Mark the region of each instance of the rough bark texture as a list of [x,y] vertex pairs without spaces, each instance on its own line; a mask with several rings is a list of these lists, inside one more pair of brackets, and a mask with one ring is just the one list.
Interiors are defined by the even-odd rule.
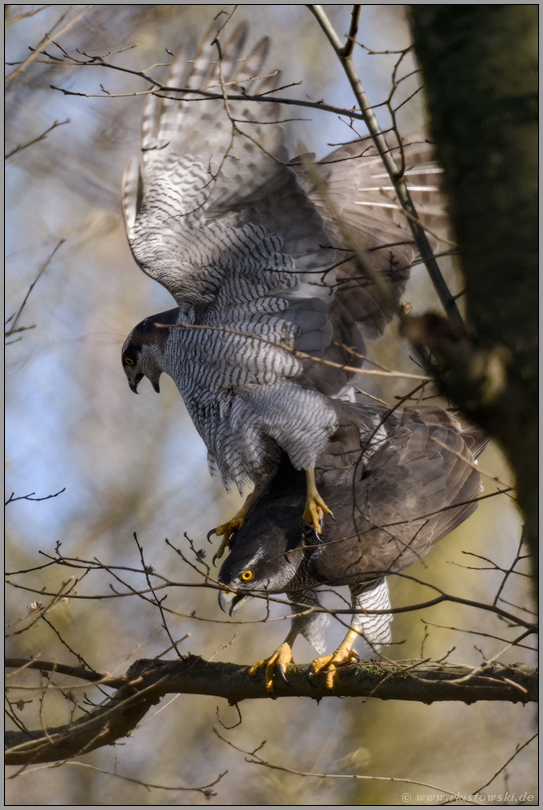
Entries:
[[468,325],[464,340],[435,316],[414,320],[406,325],[406,334],[414,343],[432,350],[438,361],[440,383],[444,393],[501,444],[516,475],[519,504],[526,518],[526,538],[536,559],[538,494],[537,490],[538,400],[537,378],[538,272],[537,118],[537,5],[433,5],[411,5],[410,13],[416,51],[422,69],[430,117],[430,125],[440,161],[445,170],[445,181],[465,279]]
[[[198,656],[189,655],[177,661],[141,660],[131,666],[124,679],[125,683],[105,704],[89,714],[66,726],[30,731],[11,731],[6,734],[6,765],[21,765],[64,760],[87,753],[128,735],[151,707],[168,693],[211,695],[226,698],[232,705],[247,699],[269,699],[275,697],[309,697],[319,700],[324,697],[375,697],[383,699],[413,700],[429,704],[435,701],[450,700],[472,703],[479,700],[518,702],[526,703],[538,699],[538,676],[534,671],[519,667],[508,667],[493,663],[478,673],[462,666],[421,662],[402,662],[398,665],[376,664],[354,665],[339,669],[332,689],[326,688],[326,673],[316,675],[310,682],[307,676],[309,665],[290,665],[286,668],[288,684],[276,677],[273,695],[266,691],[264,672],[255,677],[250,676],[248,666],[206,661]],[[39,668],[39,662],[32,662],[32,668]]]

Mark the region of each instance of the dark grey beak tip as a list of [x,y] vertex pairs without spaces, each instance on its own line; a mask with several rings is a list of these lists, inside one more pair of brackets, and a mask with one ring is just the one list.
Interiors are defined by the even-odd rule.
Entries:
[[218,597],[218,600],[221,610],[231,616],[236,612],[240,604],[245,600],[246,596],[240,596],[232,592],[224,591],[220,590]]
[[137,385],[132,383],[129,383],[130,390],[134,393],[137,394],[139,393],[137,389]]
[[157,381],[156,383],[152,383],[154,389],[157,394],[160,394],[160,389],[159,384]]
[[219,607],[223,612],[228,613],[228,607],[227,607],[229,599],[227,598],[231,595],[223,591],[219,591],[218,598]]

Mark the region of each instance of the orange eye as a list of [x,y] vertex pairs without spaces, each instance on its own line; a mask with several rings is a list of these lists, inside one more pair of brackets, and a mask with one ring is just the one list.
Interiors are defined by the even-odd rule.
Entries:
[[131,366],[134,365],[134,360],[133,360],[129,357],[125,357],[124,359],[124,363],[127,365]]
[[241,575],[241,579],[247,582],[252,580],[254,576],[254,573],[250,570],[245,570]]

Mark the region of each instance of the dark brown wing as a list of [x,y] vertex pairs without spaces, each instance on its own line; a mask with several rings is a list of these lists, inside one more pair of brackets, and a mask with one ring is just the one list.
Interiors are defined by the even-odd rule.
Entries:
[[325,516],[322,537],[318,538],[305,527],[301,516],[306,496],[304,473],[296,472],[285,458],[267,493],[258,500],[234,540],[231,551],[221,570],[221,581],[229,582],[250,564],[256,577],[251,587],[279,592],[299,586],[362,584],[403,570],[424,556],[434,544],[460,524],[475,511],[482,478],[473,463],[488,441],[483,432],[473,428],[463,429],[454,416],[439,408],[408,409],[387,416],[387,409],[335,401],[340,427],[318,460],[316,478],[319,492],[333,511],[335,519]]
[[358,425],[361,435],[357,438],[351,425],[343,426],[338,433],[342,451],[334,454],[333,445],[318,459],[322,483],[319,490],[334,512],[335,521],[325,518],[323,548],[316,549],[310,559],[309,570],[318,581],[336,585],[357,583],[389,573],[401,571],[425,555],[434,544],[460,524],[475,511],[481,486],[480,474],[472,465],[487,441],[482,432],[471,428],[464,431],[454,417],[441,409],[431,408],[408,409],[389,418],[374,435],[373,444],[366,448],[368,429],[384,412],[358,405],[344,406],[343,411]]

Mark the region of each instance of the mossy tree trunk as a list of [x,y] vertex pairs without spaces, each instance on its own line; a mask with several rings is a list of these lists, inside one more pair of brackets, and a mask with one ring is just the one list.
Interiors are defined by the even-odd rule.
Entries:
[[525,530],[537,573],[538,447],[538,363],[537,346],[538,302],[537,80],[538,76],[537,47],[538,10],[535,5],[422,5],[409,6],[416,52],[422,70],[430,118],[430,128],[445,175],[451,215],[465,279],[467,314],[467,335],[459,336],[441,319],[434,316],[412,320],[405,332],[414,342],[430,350],[437,359],[438,377],[443,392],[471,419],[488,431],[502,446],[515,473],[519,503],[526,520]]

